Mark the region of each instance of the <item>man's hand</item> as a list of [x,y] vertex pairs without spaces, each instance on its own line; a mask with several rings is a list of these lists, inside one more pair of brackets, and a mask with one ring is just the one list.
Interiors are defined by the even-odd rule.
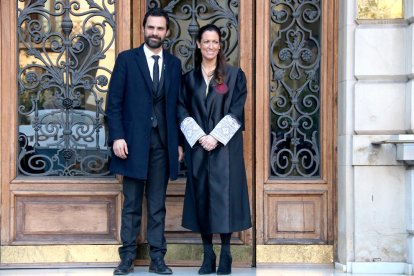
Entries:
[[118,139],[114,141],[113,146],[113,150],[116,156],[122,159],[126,159],[128,154],[128,149],[126,141],[123,139]]
[[178,146],[178,161],[181,162],[183,161],[184,156],[184,152],[182,146]]
[[212,136],[211,135],[207,135],[200,138],[199,141],[202,146],[206,151],[210,151],[214,150],[217,146],[218,145],[218,141]]

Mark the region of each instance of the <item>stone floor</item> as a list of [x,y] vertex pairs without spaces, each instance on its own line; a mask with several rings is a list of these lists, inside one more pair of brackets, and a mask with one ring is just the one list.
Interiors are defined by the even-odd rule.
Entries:
[[[332,268],[304,267],[296,267],[285,267],[237,268],[233,268],[232,275],[237,276],[248,276],[252,275],[261,276],[324,276],[351,275],[337,271]],[[0,269],[0,275],[15,276],[93,276],[110,276],[113,272],[113,268],[52,268],[48,269]],[[198,268],[192,267],[172,267],[175,276],[198,276],[197,271]],[[134,273],[130,274],[131,275],[154,276],[156,274],[148,272],[148,267],[140,266],[136,266]],[[352,274],[354,275],[363,276],[363,275],[372,276],[375,274]],[[392,276],[389,274],[381,274],[381,276]],[[391,274],[394,276],[398,274]]]

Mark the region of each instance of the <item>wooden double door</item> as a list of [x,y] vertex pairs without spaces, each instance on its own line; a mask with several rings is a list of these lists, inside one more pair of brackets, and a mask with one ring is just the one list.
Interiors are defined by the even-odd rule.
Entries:
[[[333,262],[335,240],[336,84],[336,24],[337,1],[217,1],[90,1],[66,1],[56,6],[52,1],[0,1],[0,13],[2,17],[0,57],[1,65],[0,83],[1,175],[1,265],[52,263],[105,263],[117,261],[122,200],[121,179],[105,174],[107,157],[104,123],[101,119],[109,79],[116,53],[142,44],[142,20],[147,8],[159,5],[172,14],[171,33],[165,47],[181,59],[184,73],[192,68],[195,33],[198,27],[212,21],[221,27],[227,61],[241,67],[246,74],[249,92],[245,110],[244,152],[253,224],[253,228],[233,235],[232,240],[235,262],[244,265],[253,265],[257,263]],[[185,167],[183,177],[169,184],[167,195],[166,239],[169,245],[167,259],[170,264],[189,265],[198,264],[202,252],[199,235],[180,227],[185,184]],[[144,215],[137,263],[147,263],[146,236],[146,221]],[[305,255],[310,250],[320,257]]]

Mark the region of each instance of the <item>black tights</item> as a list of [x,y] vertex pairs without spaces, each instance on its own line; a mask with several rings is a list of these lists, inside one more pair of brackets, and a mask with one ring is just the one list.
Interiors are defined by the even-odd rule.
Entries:
[[[221,242],[221,254],[224,253],[230,254],[230,242],[232,233],[222,233],[220,234]],[[212,242],[213,234],[201,234],[202,239],[203,243],[204,253],[213,253],[213,246]]]

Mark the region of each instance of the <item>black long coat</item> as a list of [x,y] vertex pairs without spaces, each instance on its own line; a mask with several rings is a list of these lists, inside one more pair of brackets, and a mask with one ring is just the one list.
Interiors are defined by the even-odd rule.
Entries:
[[[205,151],[197,141],[193,148],[186,142],[185,153],[186,163],[188,167],[188,171],[182,222],[182,226],[196,232],[206,233],[229,233],[244,230],[251,227],[251,222],[248,193],[243,155],[242,126],[225,146],[221,144],[210,152]],[[211,84],[206,97],[206,85],[200,69],[196,69],[184,75],[182,87],[179,98],[178,114],[180,123],[187,117],[192,117],[208,135],[224,116],[230,114],[243,124],[243,111],[247,93],[245,75],[240,69],[226,65],[225,71],[226,75],[225,82],[229,88],[227,93],[221,95]]]
[[[111,78],[106,109],[106,114],[109,130],[108,144],[111,145],[115,139],[125,138],[129,153],[127,159],[121,159],[113,155],[110,164],[111,172],[134,178],[147,179],[148,161],[152,123],[151,119],[153,107],[152,82],[142,44],[140,47],[122,52],[118,55]],[[178,174],[178,129],[176,117],[178,93],[180,86],[177,82],[181,81],[181,65],[179,60],[167,52],[163,50],[164,67],[165,105],[168,156],[169,164],[169,175],[172,180],[176,179]]]

